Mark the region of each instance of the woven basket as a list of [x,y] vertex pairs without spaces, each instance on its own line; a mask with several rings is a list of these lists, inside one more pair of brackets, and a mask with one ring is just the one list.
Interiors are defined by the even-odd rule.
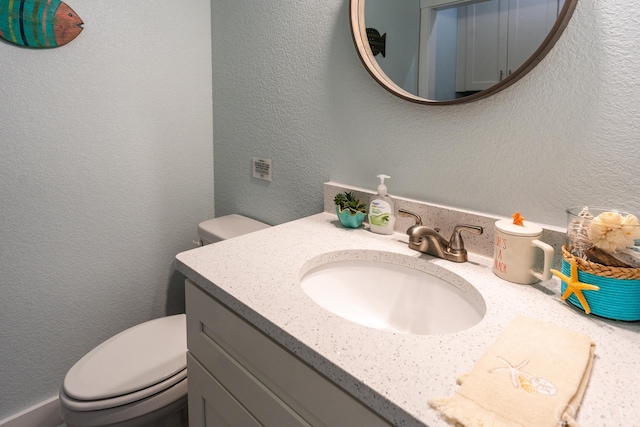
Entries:
[[[563,246],[562,274],[570,276],[570,260],[575,260],[578,268],[578,278],[580,282],[596,285],[600,287],[599,291],[585,290],[583,294],[593,314],[610,319],[629,321],[640,321],[640,268],[632,268],[610,267],[575,257]],[[575,294],[571,294],[567,299],[572,305],[584,309]],[[563,294],[567,286],[563,281],[560,288]]]

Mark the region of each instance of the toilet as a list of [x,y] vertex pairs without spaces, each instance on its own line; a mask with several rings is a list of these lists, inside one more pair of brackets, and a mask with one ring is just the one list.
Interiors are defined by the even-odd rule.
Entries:
[[[148,321],[125,330],[97,346],[77,362],[68,372],[59,393],[61,419],[68,427],[178,427],[186,424],[187,388],[186,351],[186,314],[177,314]],[[232,214],[199,223],[198,233],[202,246],[270,227],[266,224],[240,215]]]

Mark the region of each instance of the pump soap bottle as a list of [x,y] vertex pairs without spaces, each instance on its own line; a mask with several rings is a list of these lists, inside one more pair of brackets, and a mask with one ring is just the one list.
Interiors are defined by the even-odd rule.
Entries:
[[396,217],[393,199],[388,195],[386,186],[383,181],[391,177],[383,174],[382,174],[376,176],[380,179],[380,183],[377,189],[377,194],[372,197],[368,212],[368,217],[371,231],[380,234],[393,234]]

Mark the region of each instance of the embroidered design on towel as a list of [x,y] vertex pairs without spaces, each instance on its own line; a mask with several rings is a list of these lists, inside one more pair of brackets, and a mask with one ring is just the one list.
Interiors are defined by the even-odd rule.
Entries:
[[529,373],[520,370],[529,363],[528,359],[518,365],[514,366],[504,359],[500,357],[496,357],[506,366],[495,368],[489,371],[491,373],[503,371],[508,371],[510,375],[513,387],[517,389],[521,388],[528,393],[538,393],[549,396],[556,395],[557,389],[554,384],[549,381],[542,378],[539,378]]

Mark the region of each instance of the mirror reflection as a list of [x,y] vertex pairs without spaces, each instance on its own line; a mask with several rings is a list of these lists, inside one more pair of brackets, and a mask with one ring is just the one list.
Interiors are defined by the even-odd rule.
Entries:
[[[406,98],[415,101],[456,101],[468,97],[479,99],[486,90],[492,93],[512,83],[531,69],[551,47],[568,21],[576,0],[559,0],[365,0],[352,0],[352,27],[354,31],[354,40],[367,33],[384,35],[385,55],[374,56],[370,46],[360,46],[367,52],[358,52],[374,77],[385,86],[375,74],[380,73],[380,78],[389,82],[389,90],[407,94]],[[359,11],[364,16],[354,17]],[[366,28],[356,28],[359,24]]]

